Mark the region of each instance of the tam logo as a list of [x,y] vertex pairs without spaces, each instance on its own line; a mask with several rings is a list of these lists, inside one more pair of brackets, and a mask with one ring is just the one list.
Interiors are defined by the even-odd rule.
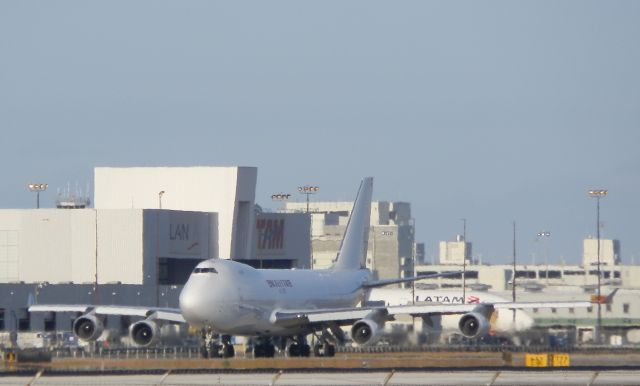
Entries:
[[478,304],[480,301],[479,297],[475,296],[468,296],[467,299],[467,303],[470,304]]

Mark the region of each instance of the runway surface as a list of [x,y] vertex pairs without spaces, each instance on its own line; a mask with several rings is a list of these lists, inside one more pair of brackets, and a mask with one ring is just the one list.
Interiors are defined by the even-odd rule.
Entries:
[[0,376],[0,385],[167,385],[636,385],[640,384],[640,370],[570,371],[566,370],[542,371],[486,371],[411,371],[329,372],[317,372],[289,373],[285,372],[217,373],[173,374],[169,372],[156,374],[128,375],[57,375]]

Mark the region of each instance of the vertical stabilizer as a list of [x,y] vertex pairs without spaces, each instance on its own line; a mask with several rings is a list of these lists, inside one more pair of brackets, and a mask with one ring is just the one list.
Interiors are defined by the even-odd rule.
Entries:
[[355,270],[364,268],[368,242],[373,182],[373,177],[366,177],[362,181],[347,225],[338,256],[333,268],[340,270]]

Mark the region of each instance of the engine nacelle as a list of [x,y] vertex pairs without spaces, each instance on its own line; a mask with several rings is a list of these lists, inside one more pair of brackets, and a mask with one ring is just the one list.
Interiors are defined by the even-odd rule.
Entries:
[[383,332],[384,326],[375,321],[371,319],[366,318],[358,321],[354,323],[351,329],[351,337],[357,344],[362,345],[372,344],[378,341],[381,337]]
[[93,314],[86,314],[77,318],[73,323],[73,333],[80,339],[84,341],[94,341],[98,339],[102,334],[104,327],[102,321]]
[[471,312],[464,315],[460,318],[459,324],[459,328],[461,332],[465,337],[470,338],[475,338],[484,336],[488,333],[490,328],[490,324],[486,317],[479,313],[475,312]]
[[160,335],[160,329],[157,323],[151,320],[142,320],[130,325],[129,330],[129,334],[132,341],[136,344],[144,347],[148,346],[157,341]]

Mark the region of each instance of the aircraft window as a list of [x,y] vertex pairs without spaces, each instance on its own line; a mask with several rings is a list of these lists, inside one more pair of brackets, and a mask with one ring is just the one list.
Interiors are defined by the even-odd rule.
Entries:
[[194,269],[194,273],[218,273],[216,269],[211,267],[206,267],[204,268],[196,268]]

